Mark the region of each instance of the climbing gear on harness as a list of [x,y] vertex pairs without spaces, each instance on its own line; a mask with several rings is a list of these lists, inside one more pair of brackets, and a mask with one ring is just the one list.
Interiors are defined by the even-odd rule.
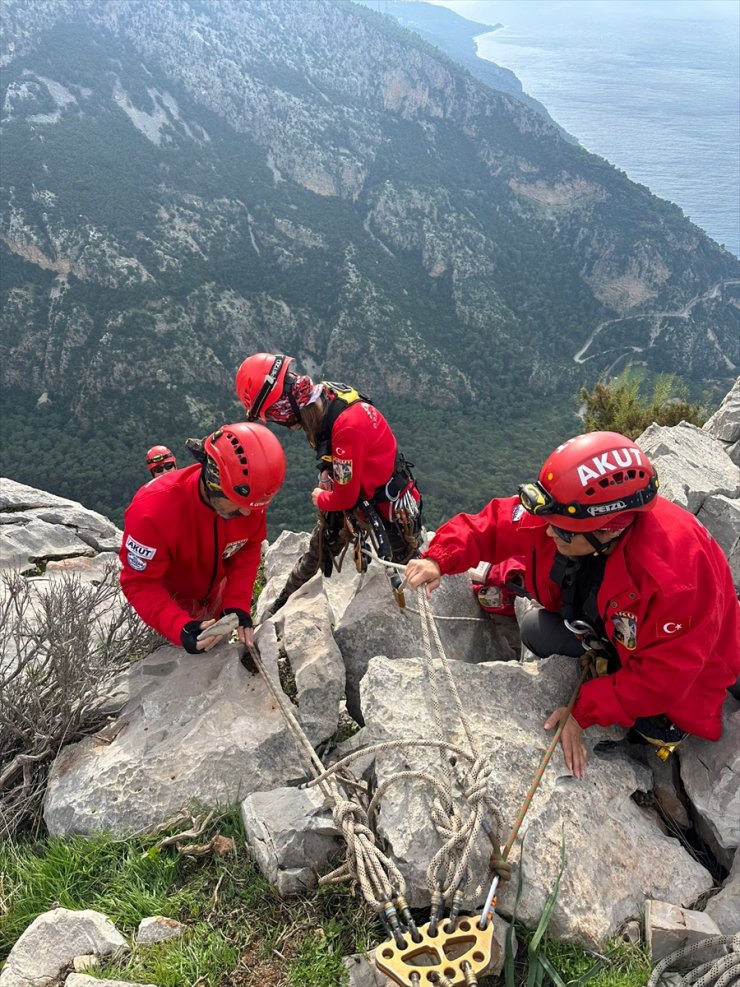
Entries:
[[388,534],[380,514],[372,503],[366,499],[360,499],[357,505],[363,513],[368,523],[367,532],[374,549],[379,558],[391,560],[392,550]]
[[568,530],[583,532],[608,528],[611,519],[618,519],[626,512],[652,510],[659,487],[657,476],[647,456],[628,437],[612,432],[594,432],[578,436],[558,447],[544,463],[537,481],[523,484],[519,488],[520,503],[531,514],[545,520],[552,516],[568,518]]
[[212,494],[227,498],[239,507],[252,509],[266,506],[280,489],[285,475],[286,467],[285,454],[277,437],[261,424],[240,422],[224,426],[206,438],[203,444],[205,459],[203,466],[205,488]]
[[689,734],[679,728],[664,714],[654,716],[638,718],[633,725],[632,729],[646,742],[656,748],[655,754],[661,761],[666,762]]

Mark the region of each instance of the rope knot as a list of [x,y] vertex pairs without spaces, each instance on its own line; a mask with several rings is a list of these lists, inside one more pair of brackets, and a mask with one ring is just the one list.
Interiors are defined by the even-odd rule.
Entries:
[[498,875],[501,881],[509,881],[511,877],[512,864],[502,856],[499,850],[494,847],[491,852],[489,863],[489,871]]

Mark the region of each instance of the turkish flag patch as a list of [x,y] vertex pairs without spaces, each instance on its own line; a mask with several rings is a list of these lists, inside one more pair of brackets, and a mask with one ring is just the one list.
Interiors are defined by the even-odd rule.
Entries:
[[656,623],[656,636],[660,638],[670,638],[685,632],[690,629],[692,620],[691,616],[685,618],[665,621]]

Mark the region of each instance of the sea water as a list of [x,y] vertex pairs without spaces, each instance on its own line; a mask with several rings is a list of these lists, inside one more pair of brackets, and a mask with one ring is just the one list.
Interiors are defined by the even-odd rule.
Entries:
[[477,38],[478,55],[514,71],[527,93],[543,102],[555,120],[591,151],[602,156],[661,197],[675,202],[692,221],[732,252],[740,257],[740,2],[734,0],[478,0],[443,0],[444,4],[469,19],[504,26]]

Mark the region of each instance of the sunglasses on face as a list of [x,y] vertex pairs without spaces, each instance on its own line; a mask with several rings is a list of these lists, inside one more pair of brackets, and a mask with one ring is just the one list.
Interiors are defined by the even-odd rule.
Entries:
[[550,524],[549,526],[551,531],[558,539],[567,544],[570,544],[581,532],[565,530]]
[[162,473],[168,472],[176,469],[175,463],[168,463],[159,466],[155,466],[152,470],[153,475],[156,476],[160,475]]

